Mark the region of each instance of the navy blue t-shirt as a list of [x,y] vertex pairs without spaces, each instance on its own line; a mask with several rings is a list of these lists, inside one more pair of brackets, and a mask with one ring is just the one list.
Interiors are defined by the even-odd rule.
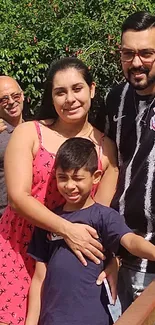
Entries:
[[[54,234],[50,234],[50,240],[48,231],[36,228],[31,242],[28,251],[36,260],[47,263],[47,270],[42,299],[42,305],[40,319],[40,325],[109,325],[109,314],[107,310],[107,302],[104,287],[96,285],[96,280],[98,276],[104,268],[104,261],[99,266],[89,260],[86,268],[82,264],[66,244],[64,240]],[[121,236],[132,231],[128,228],[123,219],[115,210],[96,203],[89,207],[78,211],[70,212],[59,211],[55,212],[71,222],[88,224],[97,230],[100,240],[107,252],[112,252],[117,253],[119,247]]]

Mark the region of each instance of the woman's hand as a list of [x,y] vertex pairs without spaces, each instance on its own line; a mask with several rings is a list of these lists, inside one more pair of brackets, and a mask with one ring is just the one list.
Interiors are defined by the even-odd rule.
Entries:
[[96,282],[97,285],[101,285],[102,284],[104,279],[106,278],[109,284],[111,290],[111,294],[114,302],[115,303],[117,296],[117,282],[118,278],[119,264],[119,259],[117,257],[113,257],[104,271],[101,272]]
[[102,252],[104,250],[102,244],[97,241],[98,237],[98,235],[95,229],[88,225],[75,223],[70,225],[67,229],[67,231],[64,237],[64,239],[68,245],[84,266],[87,266],[87,262],[83,255],[84,255],[95,263],[100,265],[100,260],[102,260],[105,258]]

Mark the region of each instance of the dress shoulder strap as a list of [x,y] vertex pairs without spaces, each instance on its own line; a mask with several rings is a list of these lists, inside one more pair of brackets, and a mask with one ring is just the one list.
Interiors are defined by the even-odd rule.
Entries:
[[40,126],[39,121],[34,121],[34,122],[38,136],[40,146],[41,144],[42,146],[42,136]]
[[[101,134],[98,145],[99,149],[98,150],[98,168],[102,170],[102,163],[103,149],[103,145],[104,133],[101,133]],[[96,143],[92,140],[91,136],[93,129],[94,128],[92,128],[88,136],[88,137],[96,146]]]
[[101,171],[103,169],[102,164],[103,149],[103,143],[102,143],[104,138],[104,134],[102,133],[99,143],[98,159],[98,167]]
[[102,159],[103,151],[103,145],[104,133],[102,133],[101,136],[99,144],[99,159]]

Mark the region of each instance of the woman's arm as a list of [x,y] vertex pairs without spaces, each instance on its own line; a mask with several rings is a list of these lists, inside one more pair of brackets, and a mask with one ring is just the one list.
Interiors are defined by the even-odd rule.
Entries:
[[116,148],[114,142],[107,137],[104,137],[103,142],[103,150],[104,160],[106,160],[106,164],[104,163],[103,167],[105,166],[105,171],[100,182],[97,192],[95,196],[95,201],[104,205],[109,206],[114,195],[115,194],[118,177],[118,173],[119,173],[117,165],[117,153]]
[[35,271],[32,280],[29,293],[28,304],[28,311],[25,325],[37,325],[39,320],[41,305],[41,297],[43,285],[46,274],[46,266],[44,263],[40,262],[36,262]]
[[33,174],[32,166],[34,157],[39,147],[38,138],[35,127],[33,122],[26,122],[16,127],[12,135],[6,150],[5,157],[5,170],[6,182],[10,204],[17,212],[31,223],[45,229],[61,234],[69,246],[84,265],[87,265],[86,261],[83,256],[83,254],[96,263],[99,263],[99,259],[103,259],[102,246],[95,238],[98,238],[96,230],[87,225],[73,224],[61,218],[48,209],[41,203],[31,195],[32,180]]

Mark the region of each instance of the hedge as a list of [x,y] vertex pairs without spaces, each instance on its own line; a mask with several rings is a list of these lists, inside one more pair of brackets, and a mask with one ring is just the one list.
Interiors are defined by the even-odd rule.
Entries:
[[123,78],[120,66],[119,57],[120,32],[121,24],[128,15],[138,10],[147,10],[153,13],[155,12],[155,4],[154,0],[127,0],[66,0],[0,0],[0,15],[1,19],[0,30],[0,74],[5,74],[15,77],[19,82],[24,90],[28,106],[34,111],[36,106],[40,101],[42,94],[43,84],[45,80],[47,69],[53,60],[65,56],[77,56],[83,60],[89,66],[93,73],[101,99],[112,86]]

